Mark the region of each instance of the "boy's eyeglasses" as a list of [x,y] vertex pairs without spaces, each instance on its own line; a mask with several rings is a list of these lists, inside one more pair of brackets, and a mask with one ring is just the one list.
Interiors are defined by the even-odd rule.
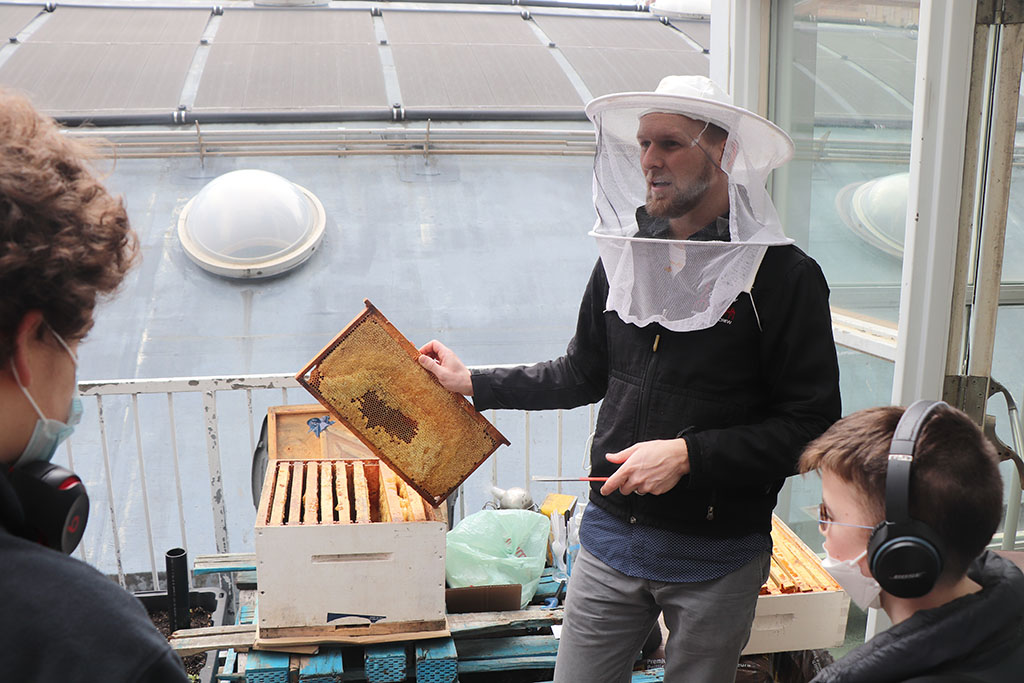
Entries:
[[819,503],[819,516],[818,520],[820,533],[824,534],[828,525],[835,525],[872,530],[876,527],[837,522],[830,519],[824,503]]

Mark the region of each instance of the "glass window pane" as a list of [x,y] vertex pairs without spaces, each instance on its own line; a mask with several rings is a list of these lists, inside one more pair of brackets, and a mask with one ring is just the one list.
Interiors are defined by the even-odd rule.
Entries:
[[[1018,114],[1013,167],[1011,179],[1002,279],[1004,283],[1024,283],[1024,77],[1022,77],[1022,86],[1018,101]],[[1016,303],[1023,303],[1018,295]]]
[[774,119],[793,136],[797,149],[795,160],[775,173],[773,192],[788,233],[821,264],[832,290],[832,305],[894,323],[898,314],[915,75],[918,2],[876,3],[815,3],[815,14],[807,14],[806,3],[781,2],[772,45],[776,65],[772,79]]

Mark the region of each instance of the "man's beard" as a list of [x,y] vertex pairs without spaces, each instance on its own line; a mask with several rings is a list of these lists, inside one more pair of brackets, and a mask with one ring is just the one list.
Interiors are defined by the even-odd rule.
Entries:
[[652,199],[649,190],[645,208],[648,214],[653,217],[671,219],[686,215],[701,203],[710,185],[712,176],[712,165],[705,158],[700,175],[695,179],[684,189],[677,189],[672,196],[666,199]]

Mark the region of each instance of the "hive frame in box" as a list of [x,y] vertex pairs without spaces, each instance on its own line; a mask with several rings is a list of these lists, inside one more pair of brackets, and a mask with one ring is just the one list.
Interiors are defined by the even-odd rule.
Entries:
[[286,459],[330,459],[379,458],[360,439],[342,424],[334,423],[318,430],[309,426],[309,418],[325,416],[326,408],[319,403],[296,405],[281,405],[268,407],[267,430],[267,448],[269,460]]
[[259,591],[258,632],[261,641],[357,642],[396,640],[447,634],[444,591],[446,523],[437,519],[437,511],[376,460],[280,460],[270,461],[256,518],[254,540]]
[[[354,319],[308,364],[296,375],[296,379],[336,418],[423,497],[437,507],[481,464],[502,444],[508,445],[509,441],[462,396],[444,389],[435,377],[418,363],[419,351],[368,300],[364,300],[365,310]],[[444,438],[458,441],[459,453],[440,453],[442,430]],[[351,347],[362,345],[360,361],[352,360]]]

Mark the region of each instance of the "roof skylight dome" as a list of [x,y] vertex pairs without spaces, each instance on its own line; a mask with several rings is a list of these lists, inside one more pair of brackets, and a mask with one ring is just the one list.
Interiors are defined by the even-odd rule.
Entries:
[[837,194],[836,205],[841,217],[851,230],[866,242],[887,253],[897,257],[902,257],[904,246],[909,185],[909,173],[903,172],[848,185]]
[[322,204],[311,192],[274,173],[252,168],[226,173],[209,182],[184,208],[178,221],[178,236],[188,256],[205,270],[225,277],[242,279],[270,277],[295,268],[308,259],[321,241],[325,226],[325,214]]

